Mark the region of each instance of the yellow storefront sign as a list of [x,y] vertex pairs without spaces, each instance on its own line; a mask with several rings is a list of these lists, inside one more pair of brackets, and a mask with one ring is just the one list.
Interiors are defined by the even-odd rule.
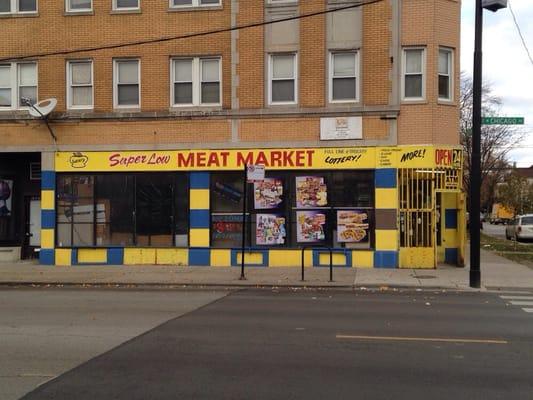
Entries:
[[416,168],[431,168],[438,167],[461,168],[462,154],[460,149],[451,147],[417,146],[401,146],[397,147],[361,147],[327,148],[267,149],[235,149],[185,150],[167,151],[163,150],[145,151],[87,152],[56,152],[55,168],[56,172],[85,172],[114,171],[121,172],[144,171],[191,171],[240,170],[247,164],[261,164],[271,170],[334,169]]

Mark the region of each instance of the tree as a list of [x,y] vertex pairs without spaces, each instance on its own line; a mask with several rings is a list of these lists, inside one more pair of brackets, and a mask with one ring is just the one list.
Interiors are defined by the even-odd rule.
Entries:
[[[494,200],[494,194],[498,183],[502,181],[505,172],[510,166],[507,157],[510,150],[523,139],[524,133],[515,127],[508,125],[482,125],[481,132],[481,150],[480,154],[482,195],[481,204],[482,208],[488,209]],[[459,104],[460,108],[460,133],[464,154],[464,172],[463,187],[468,194],[470,186],[470,180],[472,136],[473,89],[472,78],[462,73]],[[497,116],[501,110],[502,100],[493,94],[490,84],[485,84],[482,89],[482,116]]]
[[533,184],[529,184],[527,179],[518,175],[516,172],[512,172],[506,177],[505,182],[499,185],[498,190],[498,200],[507,208],[514,211],[515,215],[533,212]]

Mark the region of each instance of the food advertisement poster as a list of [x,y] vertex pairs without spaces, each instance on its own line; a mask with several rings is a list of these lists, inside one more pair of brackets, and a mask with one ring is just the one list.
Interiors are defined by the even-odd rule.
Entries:
[[256,245],[280,245],[285,243],[286,232],[285,223],[285,217],[275,214],[256,214]]
[[324,178],[319,176],[302,176],[300,177],[296,177],[296,207],[301,208],[310,208],[327,206],[327,187]]
[[368,243],[369,239],[368,232],[369,228],[368,215],[366,211],[362,210],[343,210],[341,211],[337,211],[337,241],[347,243]]
[[283,183],[281,179],[275,178],[265,178],[262,182],[258,182],[254,183],[254,205],[255,209],[271,209],[276,208],[280,205],[282,201],[283,189]]
[[306,242],[310,243],[324,241],[325,239],[325,230],[326,216],[323,212],[317,211],[296,211],[297,225],[297,242]]

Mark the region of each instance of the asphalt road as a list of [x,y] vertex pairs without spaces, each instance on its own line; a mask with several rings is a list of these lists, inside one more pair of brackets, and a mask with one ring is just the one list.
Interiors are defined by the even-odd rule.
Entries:
[[39,385],[159,325],[164,322],[184,314],[224,296],[226,292],[198,291],[155,291],[68,289],[0,289],[0,400],[11,400],[18,399]]
[[433,399],[528,399],[533,399],[533,313],[526,312],[522,306],[533,298],[533,293],[506,294],[525,297],[518,306],[494,293],[468,293],[405,291],[315,291],[301,290],[246,290],[233,293],[199,309],[169,321],[85,363],[37,388],[23,399],[129,399]]

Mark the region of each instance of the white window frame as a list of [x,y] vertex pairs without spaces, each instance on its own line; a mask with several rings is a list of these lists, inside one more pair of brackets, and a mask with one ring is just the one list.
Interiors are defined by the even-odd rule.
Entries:
[[[77,110],[94,109],[94,69],[93,60],[89,59],[82,59],[78,60],[68,60],[67,63],[66,73],[67,75],[67,108],[73,110]],[[73,90],[72,80],[71,65],[78,63],[90,63],[91,69],[91,85],[76,85],[76,87],[91,87],[91,100],[92,100],[90,105],[76,106],[72,104],[72,100],[73,96],[72,94]]]
[[141,0],[137,0],[137,7],[118,7],[118,0],[112,0],[112,10],[115,11],[126,11],[139,10],[140,8],[140,4]]
[[214,4],[202,4],[201,1],[203,0],[190,0],[192,4],[180,5],[175,5],[173,4],[174,0],[169,0],[169,8],[173,9],[188,8],[195,7],[199,8],[208,7],[218,7],[222,6],[222,0],[218,0],[218,3]]
[[[19,77],[19,70],[18,66],[24,64],[35,64],[36,78],[36,102],[39,99],[38,94],[39,87],[38,76],[38,61],[26,61],[24,62],[5,62],[7,63],[0,62],[0,65],[10,65],[10,76],[11,102],[11,106],[0,106],[0,111],[13,110],[28,110],[29,106],[19,105],[19,97],[20,92]],[[6,86],[1,88],[7,88]]]
[[[454,52],[452,48],[443,47],[439,47],[438,57],[440,58],[440,53],[444,52],[448,54],[447,62],[448,60],[448,74],[446,75],[440,73],[438,69],[439,69],[439,60],[437,63],[437,86],[438,100],[445,102],[453,102],[454,97],[453,93],[454,87],[454,67],[453,69],[454,63]],[[448,76],[448,85],[449,97],[441,97],[439,91],[439,79],[441,75]]]
[[38,0],[36,0],[36,5],[35,10],[29,11],[19,11],[19,1],[21,0],[10,0],[10,11],[6,12],[0,12],[0,15],[19,14],[34,14],[38,13]]
[[[360,94],[360,61],[359,50],[351,50],[335,51],[331,50],[329,54],[329,103],[355,103],[359,102]],[[338,54],[353,54],[355,57],[355,89],[355,99],[337,100],[333,99],[333,89],[334,69],[334,55]],[[350,78],[349,76],[344,78]]]
[[[174,108],[195,107],[220,107],[222,104],[223,83],[222,70],[222,58],[219,56],[208,56],[204,57],[174,57],[170,59],[170,106]],[[192,60],[192,103],[180,104],[174,103],[174,98],[175,82],[175,72],[174,61],[178,60]],[[201,103],[202,65],[201,60],[218,60],[219,68],[219,103]]]
[[71,0],[65,0],[65,3],[66,11],[70,13],[83,12],[89,12],[93,10],[93,0],[90,0],[91,5],[89,6],[91,7],[87,8],[73,9],[71,6]]
[[[141,60],[138,58],[118,58],[113,60],[113,103],[115,109],[140,109],[141,105]],[[134,105],[118,105],[118,62],[137,61],[138,65],[138,104]]]
[[[427,74],[426,69],[426,47],[418,46],[416,47],[406,47],[402,48],[402,63],[401,86],[401,93],[402,101],[406,102],[419,101],[424,101],[426,98],[426,78]],[[407,76],[406,71],[406,52],[410,50],[421,50],[422,52],[421,68],[422,82],[422,97],[405,97],[405,77]],[[415,75],[419,75],[418,73]]]
[[[268,105],[293,105],[298,104],[298,53],[294,52],[288,52],[286,53],[270,53],[268,56]],[[288,55],[292,55],[294,59],[293,68],[294,90],[294,101],[272,102],[272,93],[273,71],[273,58],[277,56],[286,56]]]

